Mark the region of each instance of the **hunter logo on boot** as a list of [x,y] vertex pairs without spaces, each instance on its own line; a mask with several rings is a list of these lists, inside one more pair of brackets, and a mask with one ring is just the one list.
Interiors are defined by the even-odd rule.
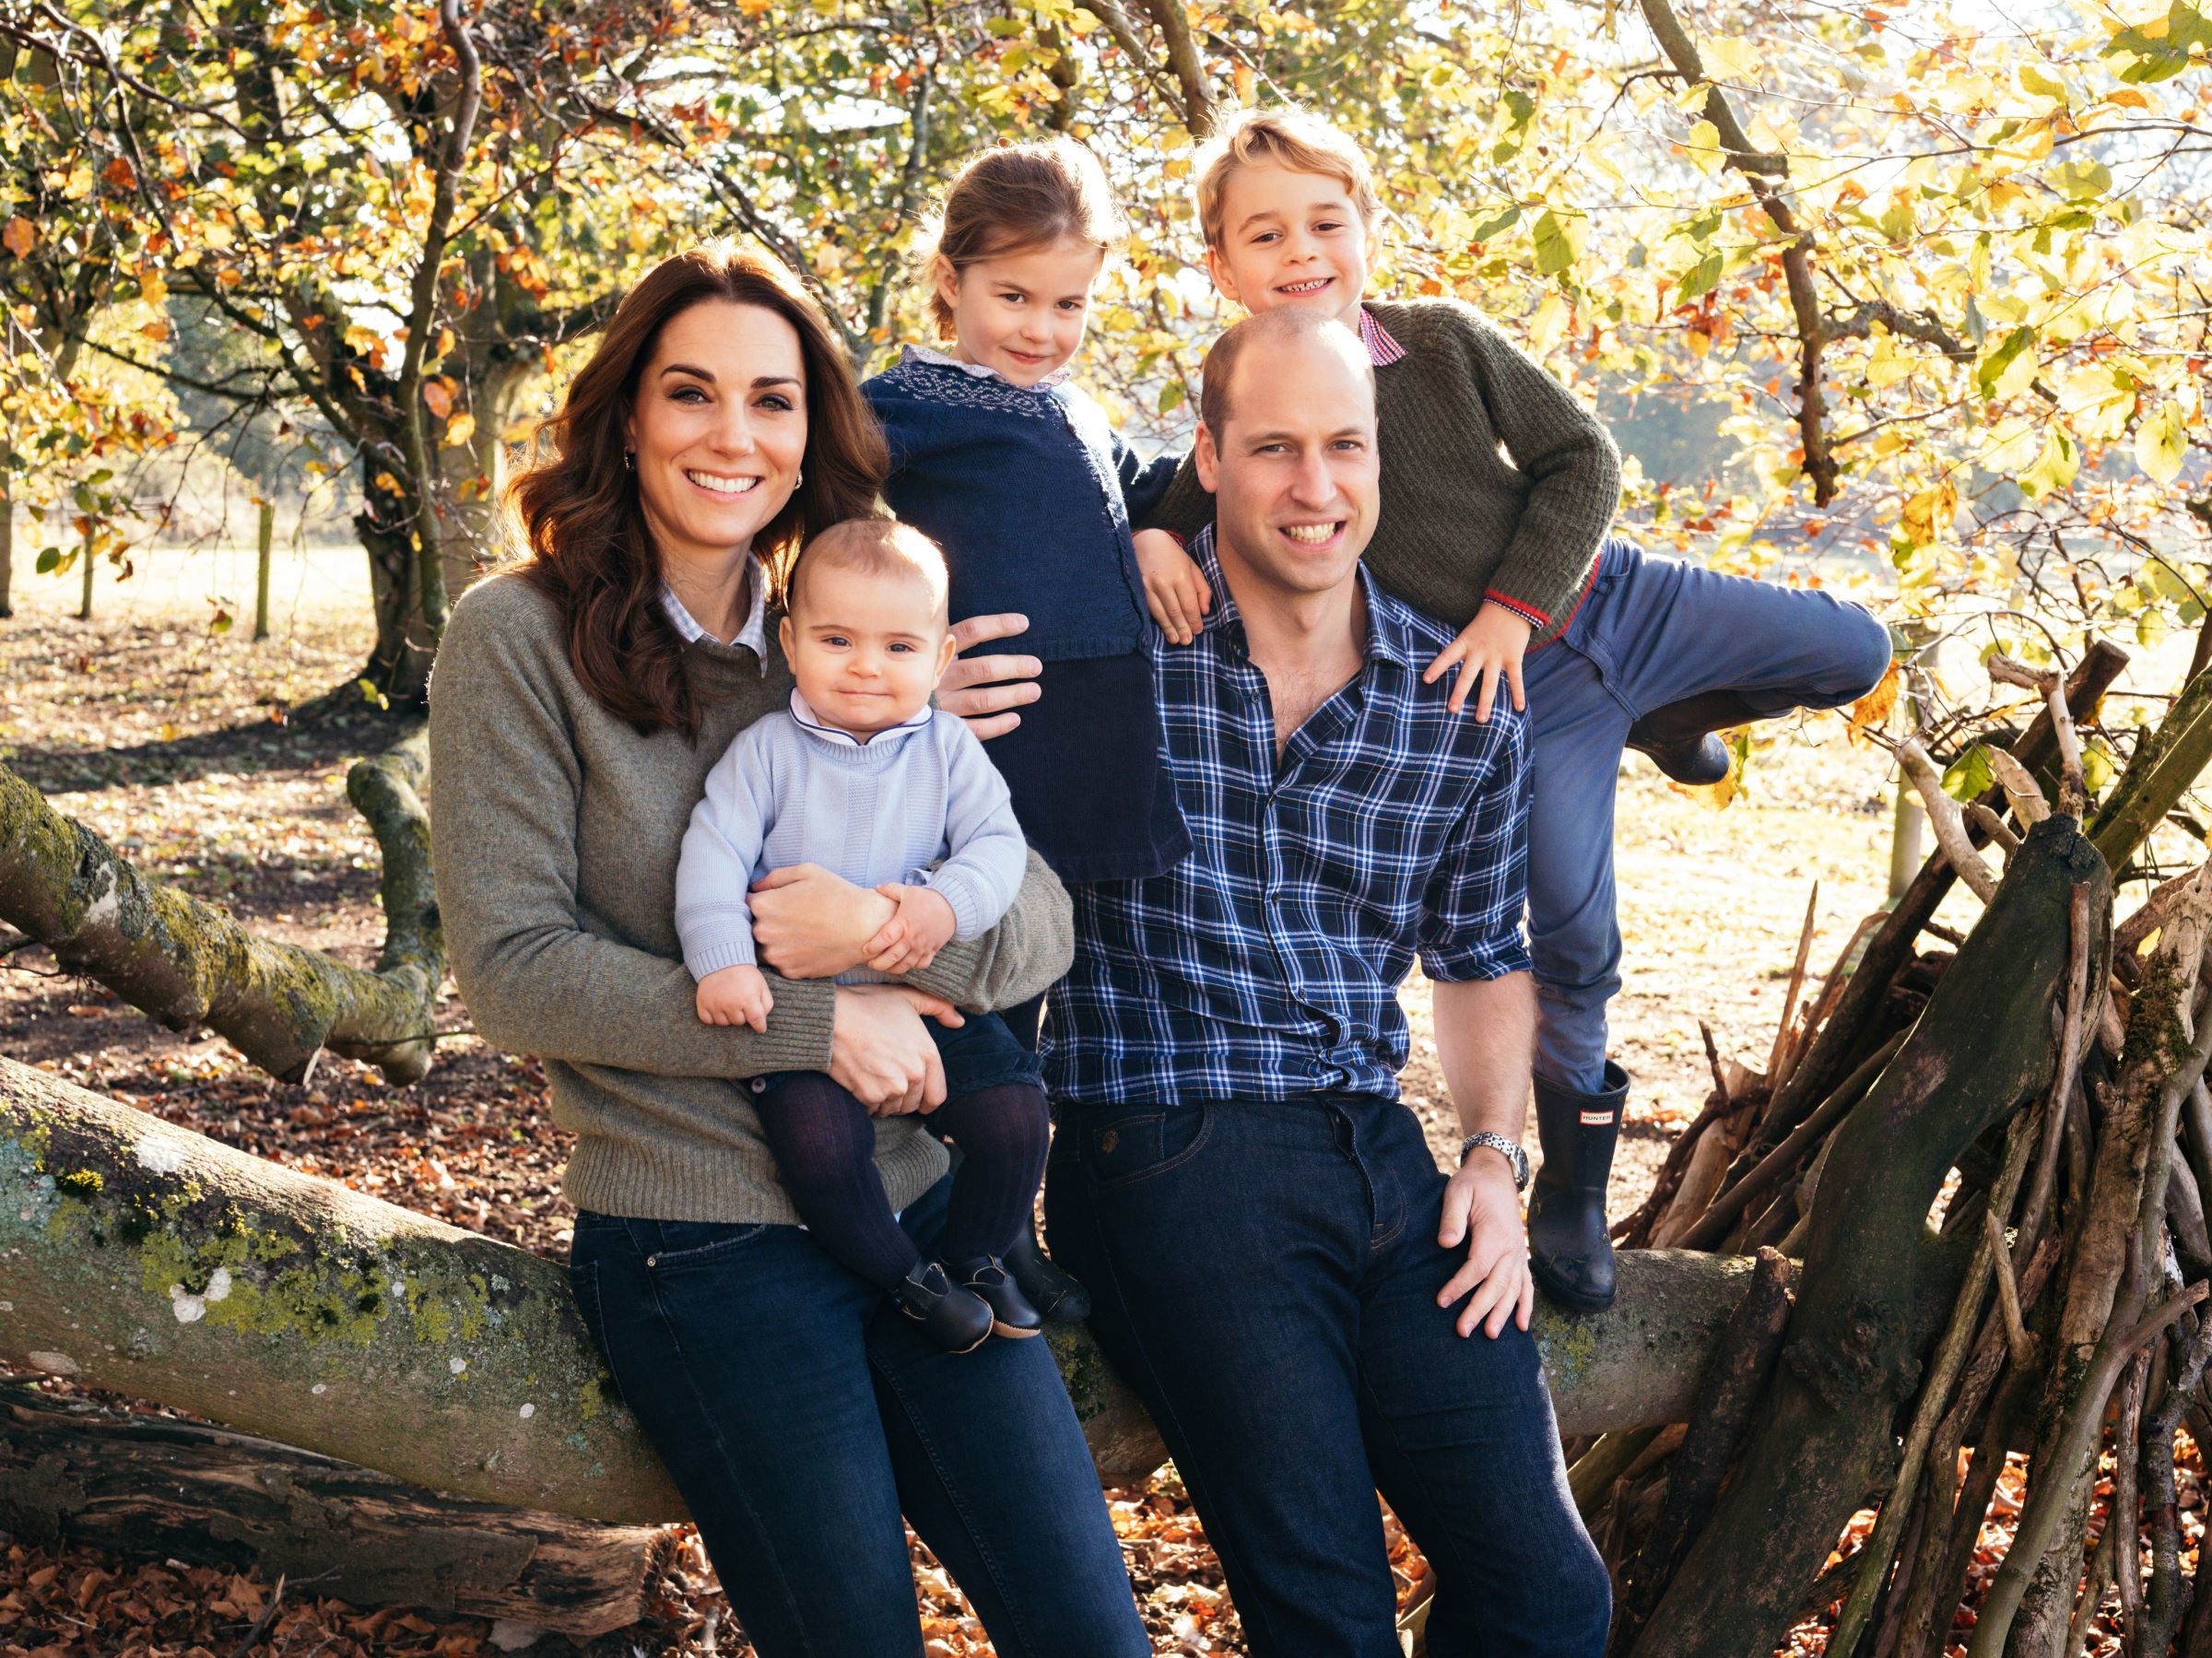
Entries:
[[1580,1123],[1584,1126],[1602,1126],[1611,1123],[1615,1118],[1612,1110],[1597,1111],[1583,1110],[1579,1115]]

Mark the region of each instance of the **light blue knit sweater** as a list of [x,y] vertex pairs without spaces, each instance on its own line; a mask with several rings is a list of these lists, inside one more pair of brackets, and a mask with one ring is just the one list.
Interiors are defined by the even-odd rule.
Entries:
[[[931,887],[950,902],[960,940],[986,932],[1006,912],[1021,883],[1029,852],[1004,781],[961,719],[934,710],[865,743],[818,723],[794,691],[791,711],[766,715],[743,730],[710,772],[684,838],[677,876],[675,922],[693,977],[756,960],[747,894],[751,882],[771,869],[812,862],[865,888],[893,881]],[[841,983],[881,981],[865,969],[841,976]]]

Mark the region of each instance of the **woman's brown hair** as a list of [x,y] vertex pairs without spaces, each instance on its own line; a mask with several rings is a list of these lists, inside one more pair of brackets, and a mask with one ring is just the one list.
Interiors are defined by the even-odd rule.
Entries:
[[530,555],[519,572],[559,604],[567,622],[571,663],[578,678],[602,705],[644,735],[673,727],[696,739],[701,715],[682,664],[686,645],[660,605],[661,559],[645,523],[634,473],[626,465],[627,427],[640,379],[668,321],[695,304],[719,300],[759,307],[782,318],[797,334],[805,370],[808,435],[801,482],[784,506],[758,534],[753,546],[775,580],[807,536],[843,520],[872,515],[888,465],[885,439],[821,311],[787,267],[765,253],[716,242],[669,257],[625,296],[593,356],[571,384],[559,412],[538,429],[535,461],[510,485],[508,494]]
[[1071,139],[1060,137],[1049,141],[1005,146],[981,153],[964,166],[947,188],[937,213],[924,231],[918,258],[935,319],[941,334],[951,334],[954,314],[938,290],[935,274],[940,258],[957,274],[977,262],[1045,247],[1070,236],[1107,252],[1124,235],[1123,221],[1101,167],[1091,152]]

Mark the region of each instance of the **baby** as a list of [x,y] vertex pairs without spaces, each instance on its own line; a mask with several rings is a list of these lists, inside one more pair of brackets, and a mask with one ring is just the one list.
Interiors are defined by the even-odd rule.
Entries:
[[[929,698],[950,656],[947,567],[938,547],[917,529],[888,520],[847,520],[811,538],[791,574],[780,637],[795,682],[789,709],[746,728],[710,773],[681,847],[675,916],[703,1021],[765,1028],[773,996],[755,960],[747,890],[768,869],[810,862],[896,899],[896,915],[871,944],[898,972],[922,970],[947,942],[988,931],[1012,904],[1028,855],[1006,783],[960,719],[932,710]],[[789,1071],[749,1079],[754,1104],[793,1204],[822,1248],[890,1296],[942,1346],[966,1352],[989,1335],[1035,1336],[1042,1322],[999,1260],[1029,1221],[1046,1156],[1049,1117],[1036,1062],[996,1016],[970,1014],[959,1028],[931,1027],[946,1069],[947,1099],[932,1123],[962,1149],[936,1261],[925,1259],[892,1213],[874,1162],[875,1125],[858,1099],[823,1073]],[[840,982],[882,982],[888,974],[855,969]]]

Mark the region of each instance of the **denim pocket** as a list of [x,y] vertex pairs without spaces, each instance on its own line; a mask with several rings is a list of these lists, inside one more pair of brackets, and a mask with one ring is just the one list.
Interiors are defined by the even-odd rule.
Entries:
[[659,1238],[645,1255],[645,1266],[658,1273],[712,1264],[739,1251],[763,1235],[765,1223],[732,1223],[662,1221],[652,1224]]
[[1172,1110],[1126,1113],[1081,1124],[1081,1158],[1087,1172],[1098,1189],[1122,1188],[1173,1170],[1199,1153],[1210,1138],[1214,1121],[1211,1107],[1201,1105]]

